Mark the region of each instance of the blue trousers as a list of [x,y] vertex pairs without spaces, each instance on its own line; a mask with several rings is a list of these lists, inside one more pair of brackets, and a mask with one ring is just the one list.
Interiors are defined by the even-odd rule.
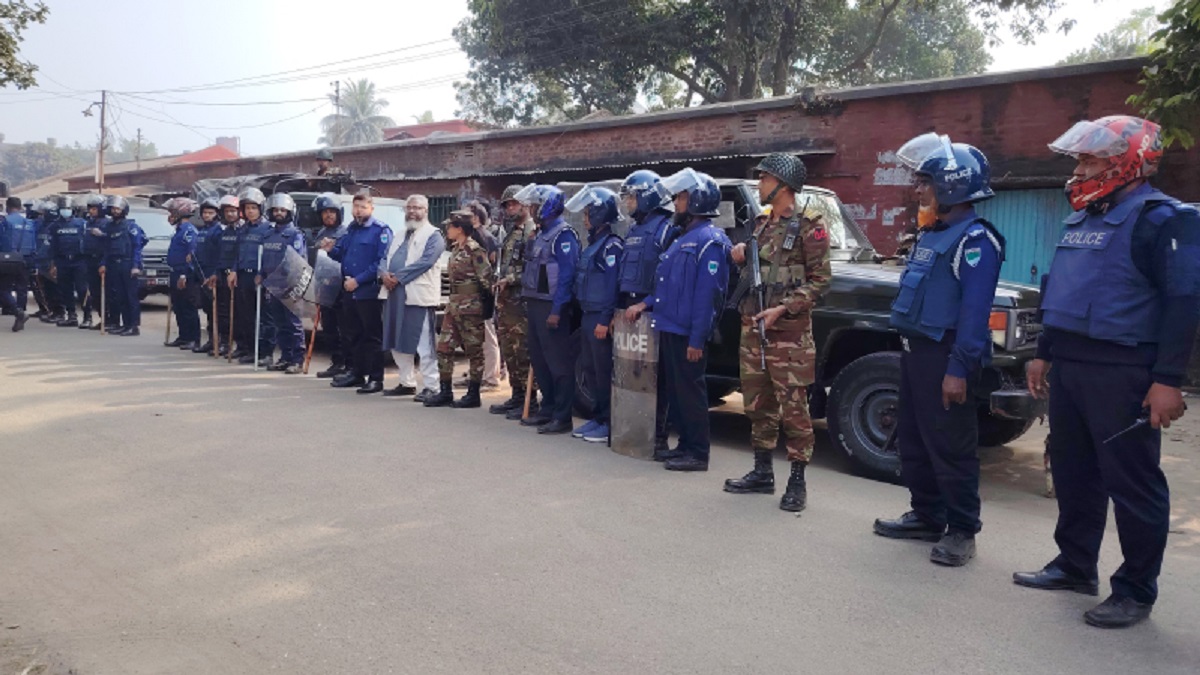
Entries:
[[77,302],[80,306],[84,305],[88,289],[87,280],[87,263],[85,258],[81,255],[73,258],[57,257],[55,261],[60,298],[65,310],[68,315],[75,315]]
[[132,259],[109,259],[106,269],[106,284],[108,288],[109,296],[108,300],[111,307],[114,319],[119,319],[122,326],[131,328],[140,326],[140,304],[138,282],[137,278],[131,276],[132,266]]
[[197,305],[199,301],[200,289],[198,284],[189,277],[185,288],[181,290],[177,287],[179,278],[188,274],[172,271],[169,280],[169,290],[172,308],[178,328],[179,338],[187,342],[198,342],[200,338],[200,325]]
[[1152,383],[1150,368],[1143,367],[1067,361],[1057,358],[1049,376],[1050,390],[1049,417],[1052,431],[1048,448],[1059,514],[1054,536],[1061,552],[1054,563],[1066,572],[1093,579],[1098,576],[1097,563],[1111,498],[1124,562],[1111,577],[1112,594],[1151,604],[1157,600],[1157,585],[1168,537],[1170,510],[1168,483],[1160,467],[1161,433],[1146,426],[1104,442],[1138,420],[1143,400]]
[[584,313],[582,318],[581,333],[582,350],[581,357],[584,379],[589,385],[593,402],[591,420],[608,426],[610,421],[612,377],[613,373],[613,344],[611,335],[603,340],[596,339],[594,331],[597,325],[609,323],[598,313]]
[[660,384],[659,392],[665,392],[669,399],[668,412],[670,423],[679,433],[679,449],[690,457],[708,462],[710,450],[710,428],[707,391],[705,380],[707,349],[699,361],[693,362],[687,360],[688,336],[660,331],[657,333],[659,344],[659,357],[664,377]]
[[550,301],[533,299],[526,301],[528,329],[528,350],[538,388],[543,394],[542,410],[549,414],[553,420],[571,422],[575,392],[575,350],[571,343],[569,309],[564,309],[556,329],[549,328],[546,322],[553,308]]
[[100,258],[93,256],[89,256],[85,258],[85,262],[87,269],[87,277],[89,296],[89,304],[83,308],[85,315],[89,315],[93,313],[99,314],[100,308],[100,300],[102,291],[99,273]]
[[303,328],[300,320],[280,301],[272,297],[264,296],[263,313],[259,344],[260,358],[271,357],[276,347],[280,348],[280,361],[291,364],[303,363],[304,355]]

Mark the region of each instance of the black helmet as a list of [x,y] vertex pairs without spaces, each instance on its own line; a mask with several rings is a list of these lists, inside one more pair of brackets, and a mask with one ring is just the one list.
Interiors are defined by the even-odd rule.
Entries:
[[327,148],[322,148],[317,151],[315,157],[316,160],[333,161],[333,155],[331,150]]
[[251,187],[247,187],[239,192],[238,196],[239,204],[243,205],[248,202],[256,205],[261,209],[266,199],[262,191],[257,188]]
[[755,172],[769,173],[798,194],[803,188],[807,178],[807,171],[803,162],[799,157],[784,153],[771,153],[763,158],[754,169]]
[[265,206],[265,210],[269,218],[275,209],[283,209],[288,213],[285,222],[292,220],[296,211],[296,206],[292,197],[285,193],[275,193],[268,198]]
[[105,202],[105,198],[101,195],[89,195],[86,200],[86,204],[87,208],[96,207],[103,209]]
[[525,186],[518,184],[507,186],[501,196],[500,203],[502,205],[509,201],[516,201],[516,196]]
[[312,202],[312,209],[320,219],[320,215],[323,211],[332,210],[338,212],[338,224],[340,225],[344,218],[344,207],[334,194],[327,192],[320,195]]
[[119,211],[119,218],[123,218],[127,216],[129,212],[129,205],[126,199],[119,195],[110,195],[105,199],[104,206],[104,210],[109,216],[114,208]]

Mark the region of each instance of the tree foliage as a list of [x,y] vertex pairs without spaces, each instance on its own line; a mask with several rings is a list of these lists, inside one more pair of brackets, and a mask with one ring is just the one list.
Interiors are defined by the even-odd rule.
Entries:
[[[472,64],[467,80],[457,84],[460,113],[473,121],[498,125],[521,125],[576,119],[598,110],[627,112],[641,93],[652,109],[792,93],[805,86],[857,84],[978,73],[990,62],[983,45],[1005,26],[1025,42],[1050,29],[1050,19],[1062,0],[745,0],[468,0],[469,15],[454,32]],[[1068,19],[1056,26],[1065,31],[1072,24]]]
[[20,45],[24,39],[22,34],[30,24],[43,24],[49,15],[49,10],[44,3],[38,1],[31,4],[26,0],[8,0],[0,2],[0,87],[6,87],[11,84],[20,89],[27,89],[38,84],[34,75],[38,66],[20,59]]
[[339,105],[340,112],[325,117],[320,121],[324,134],[317,142],[334,147],[338,147],[371,143],[383,141],[383,128],[397,125],[393,119],[382,113],[389,104],[387,100],[377,98],[375,84],[366,78],[352,82],[348,82],[341,92],[340,101],[333,94],[328,95],[330,102]]
[[34,142],[6,145],[0,153],[0,180],[7,182],[11,188],[75,169],[82,170],[94,161],[94,152],[82,147],[59,146],[52,138],[45,142]]
[[1096,37],[1092,45],[1074,52],[1058,64],[1067,65],[1144,55],[1151,53],[1158,45],[1154,39],[1154,33],[1161,28],[1154,6],[1134,10],[1130,16],[1123,20],[1112,30]]
[[1185,147],[1192,147],[1200,122],[1200,29],[1200,0],[1178,0],[1175,4],[1158,18],[1165,26],[1152,36],[1160,45],[1151,53],[1151,64],[1144,69],[1141,84],[1145,87],[1142,92],[1131,97],[1129,102],[1139,107],[1144,115],[1163,124],[1167,145],[1178,142]]

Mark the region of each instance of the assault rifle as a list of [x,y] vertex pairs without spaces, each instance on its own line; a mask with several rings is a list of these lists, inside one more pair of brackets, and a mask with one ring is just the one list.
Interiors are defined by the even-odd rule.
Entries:
[[[757,304],[757,310],[760,315],[766,308],[766,291],[762,277],[758,242],[757,237],[752,235],[746,244],[747,264],[751,268],[752,280],[750,290],[755,293]],[[760,317],[757,321],[757,329],[759,334],[761,367],[765,373],[767,367],[765,351],[769,343],[766,336],[765,320]]]

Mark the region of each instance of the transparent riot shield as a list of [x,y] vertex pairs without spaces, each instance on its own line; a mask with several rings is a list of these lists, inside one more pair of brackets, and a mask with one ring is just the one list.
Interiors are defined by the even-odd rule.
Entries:
[[619,310],[615,315],[613,338],[614,367],[613,371],[610,434],[610,445],[613,452],[640,459],[650,459],[653,454],[656,424],[657,378],[658,349],[655,331],[651,328],[650,315],[644,314],[635,322],[628,322]]
[[283,262],[263,281],[263,286],[270,295],[279,300],[295,315],[300,318],[312,318],[315,314],[317,306],[315,285],[313,285],[314,271],[305,258],[291,248],[286,248]]

